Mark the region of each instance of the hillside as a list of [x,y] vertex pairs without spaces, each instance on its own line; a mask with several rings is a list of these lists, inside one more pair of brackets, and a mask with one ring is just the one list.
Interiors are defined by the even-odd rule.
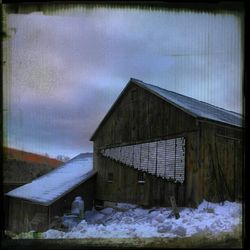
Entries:
[[11,148],[4,147],[4,156],[6,160],[14,159],[18,161],[23,161],[28,163],[39,164],[46,164],[52,167],[56,167],[62,163],[62,162],[56,159],[51,158],[41,155],[33,153],[20,150]]
[[4,150],[3,173],[3,179],[4,183],[14,183],[19,184],[17,183],[23,184],[29,182],[38,177],[45,174],[50,171],[62,164],[62,162],[55,159],[50,158],[41,155],[23,151],[18,149],[8,148],[5,147]]

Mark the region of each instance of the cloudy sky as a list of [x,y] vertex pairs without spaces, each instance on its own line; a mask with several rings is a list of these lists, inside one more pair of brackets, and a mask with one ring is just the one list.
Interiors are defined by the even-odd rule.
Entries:
[[42,154],[46,153],[54,157],[61,154],[73,157],[78,153],[92,151],[93,146],[89,139],[104,116],[131,77],[207,102],[232,111],[242,112],[242,66],[241,43],[241,25],[239,17],[233,14],[213,14],[189,12],[152,11],[133,9],[122,9],[99,8],[87,9],[83,8],[70,9],[50,15],[41,13],[19,14],[8,14],[7,19],[7,31],[9,36],[4,45],[7,51],[4,84],[4,118],[6,133],[5,142],[8,146]]

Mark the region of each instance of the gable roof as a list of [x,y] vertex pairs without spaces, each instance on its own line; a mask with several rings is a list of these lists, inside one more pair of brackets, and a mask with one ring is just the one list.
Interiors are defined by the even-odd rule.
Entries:
[[80,154],[75,157],[49,173],[38,178],[27,184],[17,188],[5,194],[12,197],[19,198],[31,201],[35,203],[47,206],[51,204],[58,199],[91,177],[97,172],[93,170],[93,157],[84,154]]
[[241,127],[242,125],[242,115],[238,113],[224,109],[202,101],[186,96],[156,86],[149,84],[143,82],[135,79],[133,81],[157,95],[167,101],[171,103],[175,106],[181,109],[185,112],[197,118],[203,118],[215,121],[217,121],[236,126]]
[[129,85],[133,83],[139,86],[155,95],[164,100],[170,103],[174,106],[182,110],[192,116],[199,119],[205,119],[230,125],[238,127],[243,127],[243,118],[241,114],[221,108],[205,102],[171,91],[162,88],[154,85],[149,84],[137,79],[131,78],[130,80],[119,96],[114,103],[95,131],[90,140],[94,140],[93,139],[101,126],[113,110],[116,104],[128,87]]

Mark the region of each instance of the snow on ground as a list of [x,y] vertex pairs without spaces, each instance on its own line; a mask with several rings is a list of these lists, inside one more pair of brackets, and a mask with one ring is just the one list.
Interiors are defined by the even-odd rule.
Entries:
[[171,208],[157,207],[149,209],[144,209],[132,204],[119,203],[117,207],[127,209],[127,211],[121,211],[109,207],[99,211],[94,210],[90,211],[86,211],[84,220],[67,232],[60,231],[51,229],[43,233],[43,238],[123,238],[144,237],[185,237],[200,233],[213,234],[217,234],[223,232],[230,232],[241,223],[242,217],[242,207],[241,203],[231,202],[225,201],[224,204],[218,203],[211,203],[204,200],[198,207],[197,209],[186,208],[180,209],[180,218],[176,220],[174,216],[169,216],[171,213]]

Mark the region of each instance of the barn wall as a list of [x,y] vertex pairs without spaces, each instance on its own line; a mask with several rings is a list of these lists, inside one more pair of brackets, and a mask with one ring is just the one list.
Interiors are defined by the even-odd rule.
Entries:
[[95,197],[96,177],[95,175],[88,180],[64,196],[57,200],[49,206],[44,206],[20,199],[15,198],[6,196],[6,207],[8,207],[8,211],[7,215],[8,221],[6,225],[6,229],[15,232],[24,232],[32,230],[39,231],[43,231],[47,230],[55,215],[56,216],[62,216],[63,214],[71,211],[71,205],[73,201],[76,196],[80,196],[83,198],[85,205],[85,210],[89,210],[92,209],[94,197]]
[[204,183],[203,188],[204,198],[211,201],[232,200],[242,200],[242,175],[244,152],[242,142],[242,129],[225,126],[213,123],[202,123],[202,139],[201,162],[203,169],[203,175]]
[[20,232],[24,232],[32,230],[39,231],[47,230],[46,229],[48,225],[48,207],[36,204],[20,199],[10,197],[8,198],[9,202],[9,212],[7,229],[11,231],[19,233]]
[[[175,193],[178,205],[191,204],[197,200],[201,200],[201,194],[198,187],[200,183],[197,152],[198,153],[199,133],[195,119],[165,101],[143,89],[135,85],[131,85],[110,116],[99,130],[94,140],[94,165],[98,172],[96,198],[102,200],[132,202],[146,205],[155,204],[169,205],[169,195]],[[129,167],[123,167],[118,163],[104,157],[99,154],[99,149],[111,146],[117,146],[133,144],[155,140],[173,138],[183,136],[186,138],[186,179],[184,184],[175,184],[149,174],[146,175],[146,182],[143,184],[137,184],[137,170]],[[107,181],[108,172],[113,172],[115,180],[111,183]]]
[[[163,205],[168,206],[170,205],[169,196],[174,195],[179,206],[183,206],[187,204],[191,206],[195,205],[202,200],[202,194],[200,188],[201,182],[202,182],[200,169],[198,165],[197,152],[198,152],[197,131],[184,134],[180,134],[180,136],[185,136],[186,140],[186,145],[185,180],[183,184],[170,182],[160,177],[157,177],[150,174],[146,174],[145,184],[138,183],[137,179],[138,171],[132,167],[129,167],[107,158],[100,155],[96,158],[99,166],[96,197],[101,200],[116,201],[118,200],[124,202],[138,203],[142,205]],[[113,173],[113,182],[108,182],[108,173]]]
[[124,95],[117,104],[111,115],[102,126],[99,130],[94,141],[96,146],[100,147],[112,145],[120,145],[133,144],[142,141],[160,138],[171,135],[182,133],[185,131],[192,131],[197,128],[196,126],[195,119],[189,115],[151,93],[135,85],[130,85],[130,86]]

